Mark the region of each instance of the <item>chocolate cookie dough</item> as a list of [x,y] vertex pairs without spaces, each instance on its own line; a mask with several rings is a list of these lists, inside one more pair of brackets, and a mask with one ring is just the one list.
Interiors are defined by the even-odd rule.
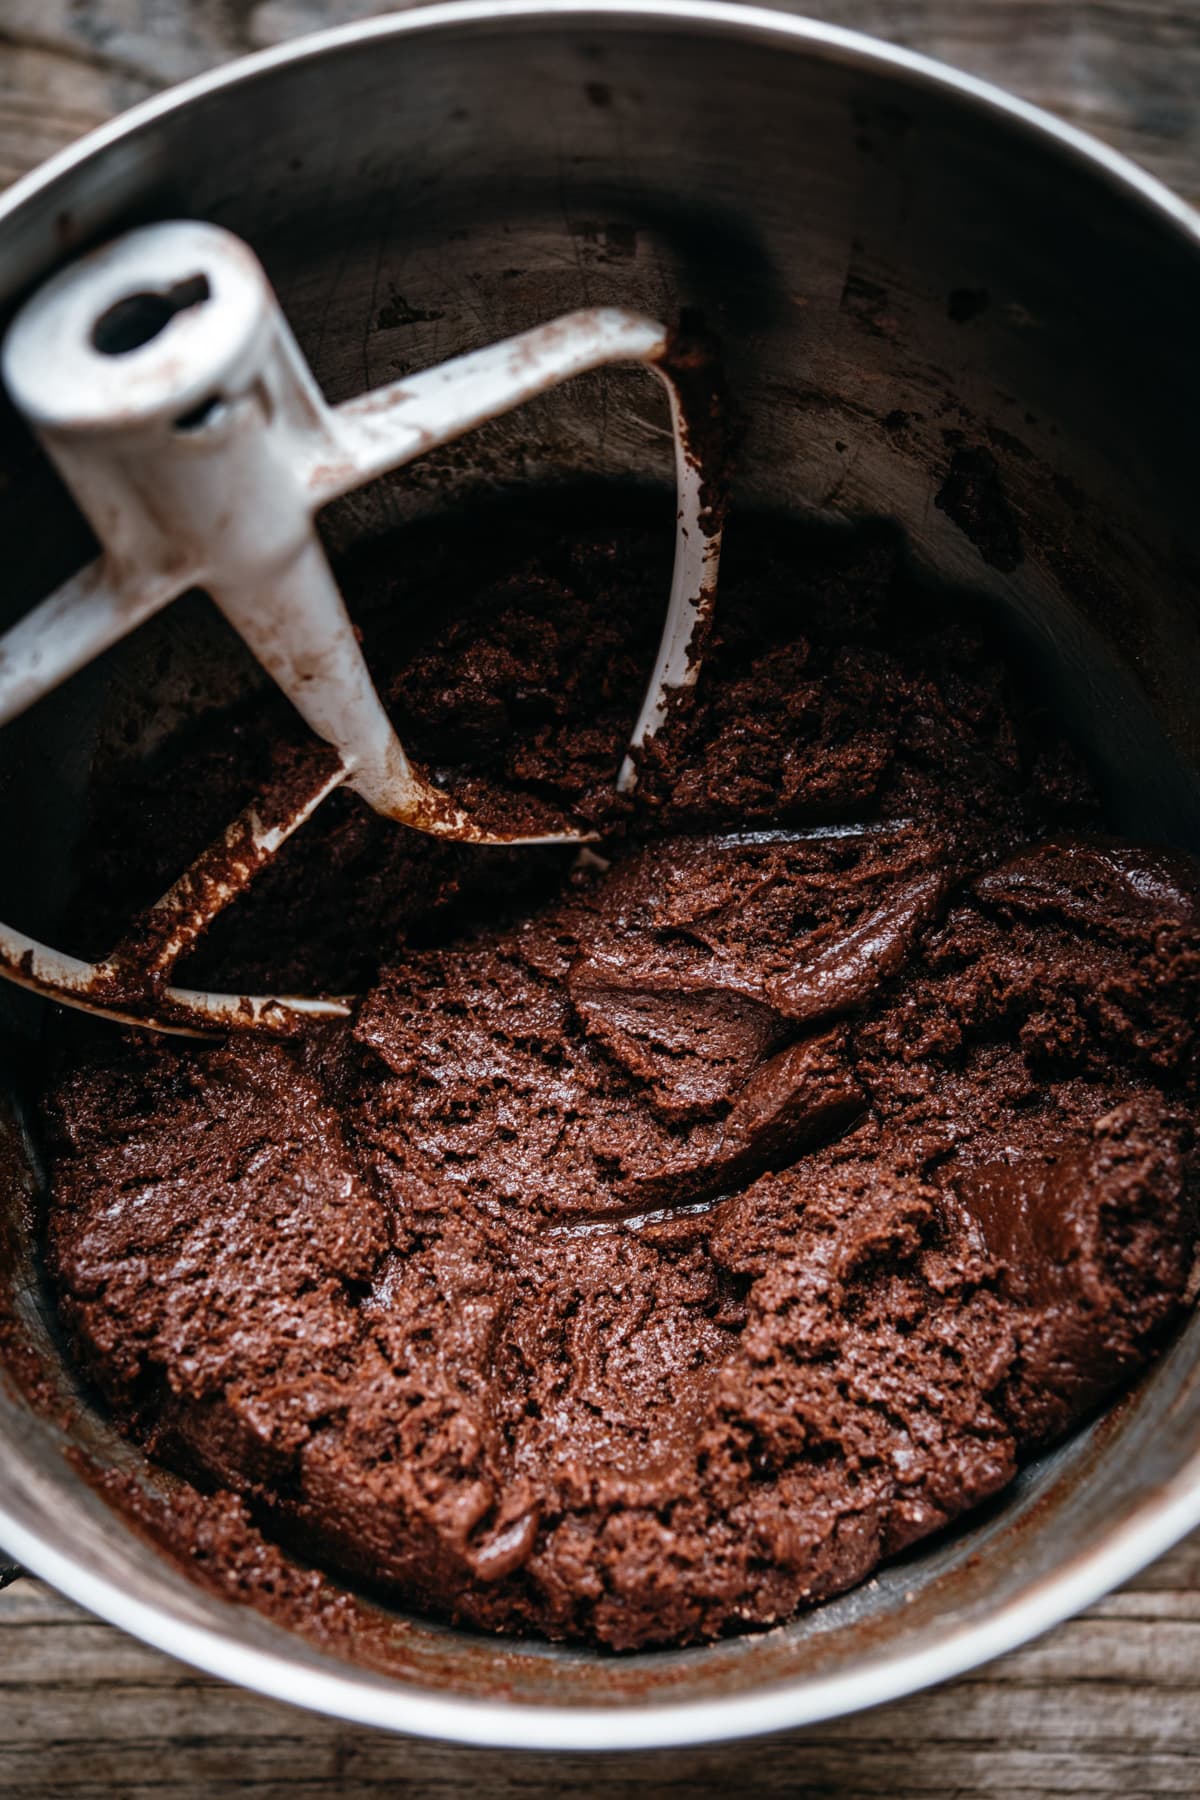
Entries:
[[[405,733],[443,781],[507,791],[597,825],[603,841],[585,854],[456,850],[380,824],[349,800],[212,934],[201,974],[363,981],[354,1017],[284,1043],[246,1036],[209,1046],[108,1035],[75,1045],[45,1107],[49,1261],[78,1355],[132,1436],[301,1553],[417,1607],[473,1625],[629,1648],[682,1643],[788,1618],[1005,1487],[1022,1458],[1072,1427],[1150,1357],[1180,1310],[1192,1265],[1200,881],[1187,858],[1108,838],[1086,780],[980,625],[911,586],[886,535],[814,541],[760,521],[734,521],[717,631],[698,689],[645,757],[635,799],[618,802],[609,787],[662,612],[657,538],[637,523],[601,539],[544,521],[524,561],[519,534],[408,559],[407,588],[376,561],[360,580],[363,629]],[[247,757],[199,748],[218,800],[249,780]],[[425,580],[442,598],[423,635],[388,635]],[[118,902],[117,873],[97,864],[90,891],[98,916]],[[97,802],[110,820],[130,798],[118,787]]]

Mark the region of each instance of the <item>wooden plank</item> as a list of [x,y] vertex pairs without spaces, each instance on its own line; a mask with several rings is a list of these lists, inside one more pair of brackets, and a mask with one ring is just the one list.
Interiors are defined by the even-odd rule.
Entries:
[[[1200,1792],[1200,1661],[1195,1618],[1171,1616],[1197,1596],[1168,1589],[1123,1596],[1143,1608],[1167,1601],[1162,1622],[1098,1618],[1095,1611],[987,1670],[936,1691],[838,1724],[748,1747],[612,1759],[496,1757],[364,1733],[289,1710],[194,1674],[96,1624],[36,1584],[22,1583],[0,1596],[0,1794],[93,1796],[148,1794],[169,1762],[173,1792],[186,1795],[412,1792],[434,1796],[476,1785],[487,1795],[532,1797],[576,1788],[594,1795],[727,1793],[732,1779],[749,1794],[922,1795],[1180,1794]],[[1171,1559],[1188,1568],[1191,1546]]]

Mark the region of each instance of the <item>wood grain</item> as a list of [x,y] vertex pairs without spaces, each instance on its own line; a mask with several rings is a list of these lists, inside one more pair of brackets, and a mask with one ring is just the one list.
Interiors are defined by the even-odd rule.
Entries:
[[1042,1800],[1052,1795],[1166,1796],[1200,1794],[1200,1539],[1192,1539],[1123,1591],[1036,1643],[969,1677],[904,1702],[822,1728],[729,1748],[595,1758],[460,1751],[359,1730],[289,1710],[195,1674],[90,1619],[36,1583],[22,1582],[0,1596],[0,1792],[14,1799],[138,1800],[163,1791],[196,1800],[245,1794],[264,1800],[385,1795],[458,1796],[465,1792],[513,1800],[577,1791],[602,1800],[638,1795],[785,1795],[895,1800],[934,1795]]
[[[608,1800],[628,1796],[837,1796],[839,1800],[1004,1796],[1006,1800],[1118,1795],[1127,1800],[1200,1794],[1200,1540],[1197,1536],[1087,1614],[984,1670],[929,1693],[830,1726],[747,1745],[696,1752],[593,1758],[467,1752],[350,1728],[263,1700],[192,1672],[87,1617],[37,1583],[21,1581],[0,1593],[0,1795],[9,1800],[146,1800],[167,1792],[181,1800],[323,1800],[375,1796],[482,1796],[518,1800],[575,1792]],[[1104,137],[1192,199],[1200,199],[1200,6],[1172,0],[817,0],[801,9],[933,54],[1002,84]],[[298,32],[384,9],[339,0],[0,0],[0,184],[10,181],[64,143],[164,84]]]

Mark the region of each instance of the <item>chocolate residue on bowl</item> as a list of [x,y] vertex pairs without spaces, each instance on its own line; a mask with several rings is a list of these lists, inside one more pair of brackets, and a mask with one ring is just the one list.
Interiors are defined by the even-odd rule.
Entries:
[[1004,573],[1012,573],[1025,558],[1017,517],[1005,492],[995,457],[986,446],[955,447],[943,482],[935,497],[935,503],[973,543],[985,562]]

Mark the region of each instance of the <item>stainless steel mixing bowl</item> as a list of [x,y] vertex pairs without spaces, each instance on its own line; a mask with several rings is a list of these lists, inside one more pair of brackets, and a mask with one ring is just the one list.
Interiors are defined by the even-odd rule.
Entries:
[[[1200,220],[1120,157],[1012,99],[914,56],[806,20],[704,0],[466,0],[336,31],[239,64],[148,104],[63,155],[0,200],[0,285],[10,304],[66,255],[128,223],[167,215],[213,218],[249,239],[266,262],[307,355],[334,399],[579,305],[613,301],[664,316],[695,305],[720,332],[746,425],[739,498],[837,517],[886,514],[902,522],[919,564],[993,597],[1094,760],[1122,829],[1200,847],[1200,512],[1193,493],[1192,440],[1200,404],[1192,335],[1200,303]],[[1200,1522],[1200,1317],[1116,1411],[1029,1470],[1004,1503],[791,1626],[699,1649],[622,1659],[469,1635],[415,1621],[396,1626],[395,1675],[355,1667],[192,1585],[103,1502],[79,1468],[133,1463],[65,1367],[30,1241],[26,1174],[17,1149],[8,1157],[3,1248],[18,1313],[0,1405],[0,1541],[12,1555],[96,1613],[211,1672],[345,1718],[476,1743],[614,1747],[700,1741],[809,1722],[898,1695],[992,1657],[1090,1601]],[[187,606],[164,616],[0,739],[0,915],[45,933],[69,886],[83,779],[93,754],[136,754],[163,728],[253,678]],[[621,372],[576,383],[329,513],[333,542],[458,500],[466,490],[576,471],[668,475],[669,439],[644,381]],[[5,624],[66,574],[88,550],[85,531],[15,420],[0,419],[0,508]],[[39,1001],[1,994],[5,1086],[18,1115],[50,1016]],[[29,1404],[31,1358],[62,1404]]]

